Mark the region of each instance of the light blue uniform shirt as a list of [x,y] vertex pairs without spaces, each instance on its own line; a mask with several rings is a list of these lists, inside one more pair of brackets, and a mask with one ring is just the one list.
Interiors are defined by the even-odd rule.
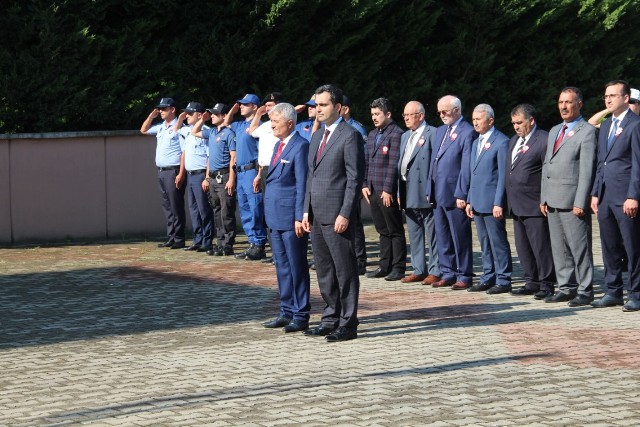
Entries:
[[203,129],[203,137],[208,138],[209,164],[209,171],[211,172],[222,169],[228,169],[230,162],[230,151],[236,151],[236,136],[233,130],[227,127],[223,127],[219,132],[216,128]]
[[148,135],[156,135],[157,142],[155,162],[157,167],[164,167],[179,166],[180,162],[181,152],[182,152],[178,133],[173,129],[177,119],[176,117],[172,122],[168,124],[164,121],[151,127],[147,132]]
[[314,124],[314,120],[310,119],[307,119],[297,123],[295,128],[298,133],[304,138],[308,141],[310,141],[311,140],[313,124]]
[[242,120],[231,123],[230,128],[235,132],[236,138],[236,164],[240,167],[258,160],[258,140],[247,133],[252,121]]
[[[185,154],[185,169],[188,171],[206,169],[208,156],[208,147],[206,139],[197,137],[191,134],[191,130],[192,126],[187,125],[180,128],[178,132],[180,136],[180,142],[182,150]],[[202,128],[203,136],[205,131],[208,127]]]
[[365,142],[367,138],[367,134],[365,129],[362,124],[353,118],[351,118],[346,122],[357,130],[362,136]]

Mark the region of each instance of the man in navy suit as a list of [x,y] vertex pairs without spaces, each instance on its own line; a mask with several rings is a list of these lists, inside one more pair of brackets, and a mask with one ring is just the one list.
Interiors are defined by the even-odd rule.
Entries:
[[523,272],[525,281],[525,286],[511,292],[513,296],[532,295],[539,300],[554,294],[555,274],[552,254],[549,249],[551,245],[547,218],[543,215],[539,208],[542,167],[547,148],[548,132],[536,127],[536,110],[531,104],[518,104],[511,112],[512,124],[516,133],[510,140],[506,158],[507,165],[505,183],[508,203],[513,220],[514,234],[516,249]]
[[478,283],[469,288],[468,292],[480,292],[484,291],[488,294],[497,294],[511,291],[512,259],[506,232],[504,210],[506,200],[505,193],[506,158],[508,146],[508,138],[494,127],[494,110],[487,104],[479,104],[473,111],[472,119],[474,128],[479,135],[472,145],[471,154],[471,179],[466,208],[467,216],[474,220],[482,252],[482,266],[483,272]]
[[470,181],[470,158],[471,146],[476,134],[472,126],[462,117],[460,100],[456,96],[448,95],[441,98],[437,103],[438,112],[444,124],[437,129],[431,160],[430,181],[427,194],[429,202],[435,206],[434,212],[436,236],[438,241],[438,253],[442,279],[433,283],[432,287],[444,287],[453,285],[453,289],[466,289],[470,287],[473,273],[471,232],[470,221],[465,211]]
[[365,176],[362,191],[363,196],[370,205],[372,218],[380,239],[380,246],[379,267],[373,271],[366,273],[366,277],[373,278],[379,278],[383,277],[388,281],[395,281],[404,278],[406,267],[406,242],[401,210],[396,198],[398,189],[397,167],[400,150],[400,140],[403,132],[393,120],[391,116],[391,104],[387,98],[378,98],[371,103],[371,115],[375,128],[369,133],[367,141],[367,155],[365,159]]
[[364,149],[361,135],[340,117],[342,90],[332,85],[323,85],[316,90],[317,120],[324,124],[324,128],[314,133],[311,140],[308,159],[309,167],[307,178],[303,223],[305,231],[310,232],[313,224],[313,249],[319,288],[325,304],[320,325],[304,332],[307,336],[325,336],[327,341],[344,341],[357,338],[359,281],[358,270],[354,246],[354,229],[352,219],[356,212],[355,205],[358,201],[364,173]]
[[[440,270],[438,261],[437,246],[434,225],[433,209],[426,196],[429,179],[429,171],[432,148],[435,137],[436,129],[425,122],[425,109],[422,103],[415,101],[410,101],[405,105],[403,117],[408,130],[401,136],[400,155],[398,164],[399,188],[398,192],[399,204],[405,212],[408,233],[410,241],[412,273],[401,279],[401,283],[421,282],[425,285],[429,285],[440,280]],[[428,266],[425,257],[425,238],[428,244],[429,256]]]
[[296,115],[294,107],[287,103],[280,103],[273,107],[269,114],[273,135],[280,140],[274,149],[266,179],[266,186],[264,203],[266,221],[271,233],[271,242],[273,257],[275,263],[280,297],[280,312],[277,318],[262,325],[268,328],[284,327],[284,332],[302,331],[308,328],[310,308],[309,296],[310,292],[310,279],[306,256],[308,237],[303,228],[302,222],[308,163],[309,142],[295,131]]
[[[598,141],[596,178],[593,186],[591,208],[598,218],[607,290],[606,295],[590,304],[595,307],[606,307],[623,305],[623,311],[640,311],[640,220],[638,216],[638,201],[640,197],[640,118],[629,110],[630,87],[626,81],[616,80],[606,84],[604,99],[607,108],[613,115],[601,124]],[[622,260],[626,258],[628,265],[629,281],[628,288],[628,301],[623,304]]]

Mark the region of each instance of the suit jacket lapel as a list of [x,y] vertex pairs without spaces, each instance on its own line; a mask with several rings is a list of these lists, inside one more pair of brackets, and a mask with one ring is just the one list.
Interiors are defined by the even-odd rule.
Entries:
[[316,168],[320,164],[326,155],[328,151],[332,149],[335,144],[339,139],[343,129],[343,125],[346,125],[343,119],[336,127],[333,132],[330,133],[327,143],[320,157],[316,163]]
[[[475,150],[476,148],[476,155],[477,153],[476,160],[474,166],[474,171],[481,159],[484,155],[487,150],[486,151],[484,146],[481,148],[479,154],[477,154],[479,149],[477,145],[476,144]],[[483,145],[488,144],[492,144],[495,138],[495,130],[494,130],[489,139],[485,141],[483,141]],[[479,137],[477,141],[479,145],[480,142]]]
[[[567,131],[565,135],[563,140],[555,153],[553,153],[553,148],[552,151],[552,157],[554,156],[562,150],[563,146],[570,140],[568,139],[575,137],[576,134],[581,130],[584,125],[585,122],[586,121],[582,120],[576,124],[571,131]],[[556,136],[556,139],[558,135],[559,137],[559,132]],[[561,124],[560,128],[560,130],[562,126]]]
[[[634,114],[629,109],[624,118],[620,123],[616,132],[623,132],[625,127],[627,126],[629,120],[630,114]],[[601,128],[601,132],[606,132],[607,138],[605,138],[605,145],[608,138],[609,132],[611,128],[612,122],[612,117],[605,122]],[[606,153],[605,158],[606,159],[611,151],[615,147],[619,134],[614,136],[610,147],[605,146]],[[606,131],[604,128],[606,125]]]
[[417,140],[415,143],[415,145],[411,154],[410,161],[408,162],[412,163],[415,157],[416,157],[420,150],[424,148],[426,141],[428,141],[429,128],[425,126],[425,130],[418,136],[416,136]]

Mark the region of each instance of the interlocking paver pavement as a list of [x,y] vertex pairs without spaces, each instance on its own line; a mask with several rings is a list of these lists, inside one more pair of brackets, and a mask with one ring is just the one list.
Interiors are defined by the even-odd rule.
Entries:
[[[478,294],[362,278],[359,339],[350,342],[330,344],[319,339],[265,329],[259,324],[277,313],[278,301],[274,267],[265,264],[157,248],[153,241],[66,246],[0,249],[0,425],[21,426],[193,426],[355,425],[360,426],[424,425],[429,426],[572,426],[577,425],[630,426],[640,421],[640,345],[636,337],[640,314],[621,312],[619,307],[610,309],[570,308],[563,304],[546,304],[527,297]],[[322,302],[312,272],[312,322],[318,322]],[[367,226],[371,262],[377,257],[376,234]],[[598,241],[593,242],[599,283],[603,275]],[[481,267],[477,244],[474,252],[476,271]],[[516,280],[522,280],[516,259]]]

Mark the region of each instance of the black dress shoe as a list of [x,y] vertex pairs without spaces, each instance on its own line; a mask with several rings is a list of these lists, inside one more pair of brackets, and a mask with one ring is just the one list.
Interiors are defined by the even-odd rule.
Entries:
[[329,342],[335,342],[351,340],[357,338],[357,328],[339,327],[335,332],[326,336],[325,340]]
[[174,241],[172,240],[170,240],[164,243],[159,243],[157,246],[160,248],[167,248],[171,247],[174,243]]
[[380,268],[378,268],[370,272],[368,272],[364,275],[368,278],[381,278],[387,276],[388,273]]
[[552,291],[543,290],[536,292],[534,295],[534,299],[539,300],[543,300],[547,298],[548,297],[553,295],[553,293]]
[[218,247],[216,247],[206,251],[206,254],[210,256],[221,256],[223,255],[223,251],[222,248]]
[[262,323],[262,325],[266,328],[278,328],[283,327],[289,324],[292,320],[293,319],[282,316],[280,316],[270,321]]
[[232,246],[224,246],[222,249],[223,255],[226,256],[234,256],[234,250]]
[[184,250],[187,251],[197,251],[202,247],[199,245],[190,245],[192,246],[185,247]]
[[314,328],[305,330],[303,335],[312,336],[326,336],[334,332],[336,329],[335,327],[323,325],[321,325]]
[[490,283],[479,283],[467,289],[468,292],[483,292],[488,290],[492,288],[494,285]]
[[568,306],[571,307],[587,306],[588,305],[593,301],[593,297],[581,294],[578,294],[576,297],[569,301]]
[[640,300],[629,298],[623,306],[622,309],[623,312],[631,312],[640,311]]
[[524,296],[533,295],[537,293],[537,292],[531,289],[529,289],[525,287],[521,287],[520,289],[514,290],[511,291],[511,294],[515,296]]
[[180,249],[185,248],[185,243],[183,242],[179,243],[174,243],[171,247],[170,245],[170,249]]
[[235,258],[238,259],[245,259],[247,253],[252,246],[253,248],[253,244],[251,244],[250,248],[247,249],[237,254],[235,254]]
[[247,252],[245,258],[247,260],[251,260],[255,261],[260,260],[266,257],[265,250],[265,245],[260,245],[256,244],[251,247]]
[[496,285],[487,290],[486,293],[490,295],[498,294],[507,293],[511,292],[512,288],[511,285]]
[[402,279],[405,275],[405,273],[400,271],[392,271],[391,273],[384,277],[385,281],[397,281]]
[[308,321],[302,320],[292,320],[289,324],[283,327],[283,331],[286,333],[294,332],[303,331],[308,329]]
[[273,257],[266,257],[260,262],[267,264],[269,264],[273,262]]
[[196,250],[198,251],[196,252],[207,252],[213,249],[213,247],[211,246],[202,246]]
[[554,294],[547,297],[543,300],[547,303],[566,302],[567,302],[573,299],[574,297],[575,296],[559,291]]
[[604,295],[603,297],[597,300],[593,301],[590,305],[595,308],[601,308],[619,306],[623,306],[624,302],[622,298],[618,298],[611,295]]

